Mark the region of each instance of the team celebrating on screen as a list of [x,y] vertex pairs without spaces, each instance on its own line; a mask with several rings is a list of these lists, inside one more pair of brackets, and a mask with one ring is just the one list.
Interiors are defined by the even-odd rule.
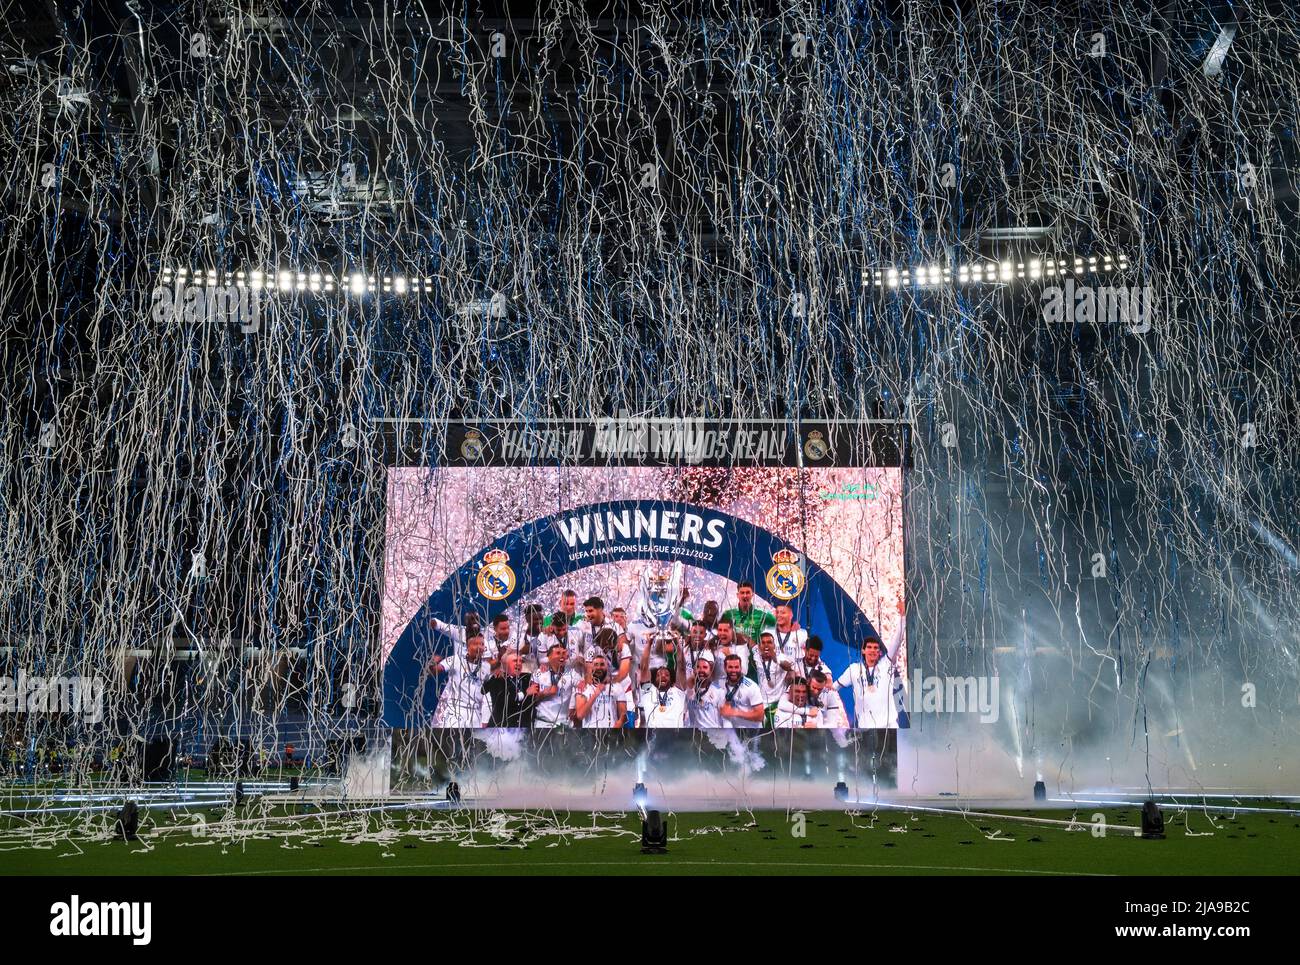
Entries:
[[699,619],[681,611],[666,628],[630,618],[622,606],[606,613],[604,601],[596,595],[586,599],[580,617],[575,590],[562,593],[558,611],[548,617],[537,603],[523,607],[523,626],[513,627],[505,613],[494,616],[485,632],[476,613],[466,614],[463,627],[433,619],[430,626],[453,641],[453,653],[434,657],[428,670],[444,679],[433,726],[448,728],[612,728],[630,726],[653,728],[850,728],[840,690],[852,693],[856,728],[895,728],[904,680],[895,660],[903,635],[904,604],[899,600],[899,627],[889,648],[873,633],[860,642],[860,658],[835,678],[822,658],[822,641],[799,627],[790,603],[779,603],[773,612],[755,607],[753,585],[742,581],[737,588],[738,605],[720,614],[717,602],[708,600]]

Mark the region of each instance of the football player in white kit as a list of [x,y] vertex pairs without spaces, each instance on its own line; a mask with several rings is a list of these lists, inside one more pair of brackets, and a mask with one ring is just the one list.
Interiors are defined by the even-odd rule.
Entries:
[[647,728],[681,728],[686,726],[687,704],[685,691],[674,685],[673,672],[664,666],[645,673],[653,678],[643,683],[639,702],[640,726]]
[[[672,631],[680,636],[690,634],[691,625],[677,614],[671,617],[666,631],[654,623],[647,622],[643,616],[629,623],[624,612],[620,626],[628,644],[635,665],[639,666],[642,655],[651,641],[665,632]],[[653,647],[650,659],[650,670],[666,664],[661,647]],[[615,611],[615,623],[619,624],[619,611]]]
[[779,701],[774,717],[774,726],[779,729],[793,728],[812,729],[819,727],[819,709],[808,705],[808,682],[803,678],[795,678],[791,684],[787,696]]
[[576,636],[571,631],[570,625],[564,618],[563,611],[558,611],[546,626],[544,630],[544,643],[548,654],[551,643],[558,642],[564,644],[569,655],[569,663],[570,667],[581,665],[581,650],[575,643]]
[[593,635],[581,648],[579,666],[589,668],[593,659],[599,655],[605,657],[608,667],[613,668],[611,672],[612,680],[630,690],[635,682],[630,647],[625,643],[619,644],[619,636],[614,626],[602,625],[596,629]]
[[481,636],[473,634],[466,641],[464,654],[456,653],[446,657],[434,655],[430,668],[433,673],[445,673],[447,677],[442,689],[434,717],[434,726],[445,728],[479,728],[485,726],[487,709],[482,690],[483,682],[492,674],[489,662],[483,658],[483,641]]
[[721,729],[722,723],[714,689],[714,653],[706,648],[698,654],[694,664],[694,676],[687,691],[687,714],[688,726],[699,729]]
[[808,679],[808,700],[809,704],[820,708],[819,726],[837,730],[844,730],[849,726],[846,709],[829,676],[816,670]]
[[773,726],[775,714],[779,703],[787,691],[789,682],[797,676],[798,664],[788,657],[777,652],[772,629],[765,629],[760,633],[759,652],[755,660],[756,681],[762,694],[766,708],[765,723],[768,727]]
[[850,688],[855,706],[856,725],[858,729],[896,729],[898,725],[898,710],[903,684],[896,660],[904,634],[905,604],[900,600],[898,608],[900,618],[897,630],[889,648],[885,647],[878,635],[872,634],[865,638],[861,647],[861,660],[847,667],[834,684],[839,689]]
[[532,681],[538,684],[540,688],[533,725],[534,729],[550,729],[572,726],[571,715],[575,693],[584,685],[582,674],[567,668],[569,656],[566,646],[561,642],[552,640],[542,669],[532,674]]
[[733,653],[724,659],[724,678],[713,685],[718,713],[723,729],[760,729],[767,709],[762,694],[757,684],[742,675],[741,658]]
[[737,630],[731,619],[724,616],[718,622],[716,635],[713,642],[718,664],[715,669],[716,679],[721,680],[725,670],[725,661],[728,656],[736,655],[741,660],[741,676],[749,676],[752,659],[753,644],[749,638]]
[[608,628],[613,629],[617,635],[622,630],[606,616],[603,599],[593,595],[584,601],[584,617],[572,625],[570,632],[571,639],[582,649],[589,647],[597,634],[603,629]]
[[608,729],[622,727],[626,714],[626,687],[620,682],[612,682],[607,659],[603,653],[596,653],[588,663],[590,675],[587,683],[575,695],[575,716],[582,728],[601,728]]
[[523,627],[517,635],[517,647],[522,659],[525,671],[532,671],[546,666],[548,659],[547,649],[550,641],[546,636],[543,626],[543,609],[539,604],[533,603],[523,607]]
[[793,619],[793,607],[788,603],[778,603],[774,609],[776,625],[773,629],[777,650],[783,656],[793,661],[802,659],[808,632],[795,626]]
[[[469,635],[482,635],[479,615],[473,612],[464,614],[463,626],[458,626],[444,622],[436,617],[430,620],[429,626],[446,636],[452,640],[455,652],[460,655],[464,654],[466,641]],[[484,639],[484,650],[486,658],[491,662],[495,662],[496,652],[488,648],[486,639]]]
[[510,628],[509,617],[504,613],[498,613],[491,618],[489,624],[489,632],[484,638],[484,645],[485,651],[494,662],[499,662],[500,653],[508,649],[515,649]]
[[822,658],[823,644],[819,636],[810,635],[804,645],[804,653],[802,658],[796,665],[796,675],[807,679],[814,672],[819,671],[833,678],[832,671]]

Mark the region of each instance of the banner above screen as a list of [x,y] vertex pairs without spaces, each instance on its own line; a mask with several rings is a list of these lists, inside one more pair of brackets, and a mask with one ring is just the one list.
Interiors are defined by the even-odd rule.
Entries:
[[588,420],[452,422],[414,418],[389,418],[374,420],[381,429],[384,462],[391,466],[429,465],[434,466],[566,465],[571,466],[642,465],[835,467],[906,466],[907,423],[896,420],[723,421],[668,418],[619,418]]

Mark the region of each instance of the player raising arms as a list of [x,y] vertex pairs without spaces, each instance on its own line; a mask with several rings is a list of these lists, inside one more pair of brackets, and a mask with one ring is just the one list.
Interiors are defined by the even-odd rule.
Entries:
[[899,624],[890,647],[886,649],[878,635],[872,634],[865,637],[861,646],[861,660],[847,667],[834,684],[838,689],[851,688],[855,707],[856,725],[858,729],[893,729],[898,727],[898,711],[903,683],[896,661],[904,633],[905,605],[901,599],[898,604]]
[[[463,626],[457,626],[445,622],[435,617],[429,621],[430,627],[451,639],[456,653],[464,655],[466,640],[473,635],[479,635],[482,639],[482,630],[480,618],[477,613],[471,611],[463,614]],[[486,638],[484,638],[484,651],[487,659],[495,665],[497,655],[496,651],[488,647]]]
[[649,667],[649,647],[643,654],[638,676],[641,685],[638,703],[639,717],[639,726],[647,728],[680,728],[686,726],[688,710],[686,692],[676,684],[687,675],[679,669],[685,667],[685,661],[678,661],[679,671],[676,675],[666,666],[657,667],[652,671]]
[[613,681],[630,687],[633,683],[631,650],[626,643],[619,644],[620,637],[614,627],[602,624],[595,632],[591,639],[581,650],[581,662],[583,667],[589,667],[595,656],[605,657],[607,667],[614,668],[610,673]]
[[466,641],[464,654],[454,652],[451,656],[434,655],[429,670],[436,674],[446,673],[447,677],[442,689],[435,715],[435,726],[446,728],[479,728],[485,725],[486,709],[482,685],[491,675],[490,663],[483,658],[484,649],[482,636],[473,633]]

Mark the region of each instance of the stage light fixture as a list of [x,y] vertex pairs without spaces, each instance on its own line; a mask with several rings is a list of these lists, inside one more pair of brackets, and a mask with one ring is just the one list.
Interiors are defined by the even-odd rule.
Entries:
[[1045,781],[1039,780],[1035,782],[1033,789],[1033,797],[1035,801],[1045,801],[1047,796],[1046,792]]
[[461,798],[459,785],[453,781],[448,784],[446,790],[446,800],[450,803],[456,804],[460,802]]
[[125,841],[138,841],[139,810],[135,801],[129,799],[118,813],[115,824],[115,835]]
[[1141,835],[1144,840],[1165,839],[1163,814],[1154,800],[1147,800],[1143,805],[1141,813]]
[[641,853],[646,854],[667,854],[668,831],[661,814],[658,810],[649,810],[642,822]]
[[849,794],[847,784],[843,781],[838,781],[834,788],[834,796],[837,801],[847,802]]

